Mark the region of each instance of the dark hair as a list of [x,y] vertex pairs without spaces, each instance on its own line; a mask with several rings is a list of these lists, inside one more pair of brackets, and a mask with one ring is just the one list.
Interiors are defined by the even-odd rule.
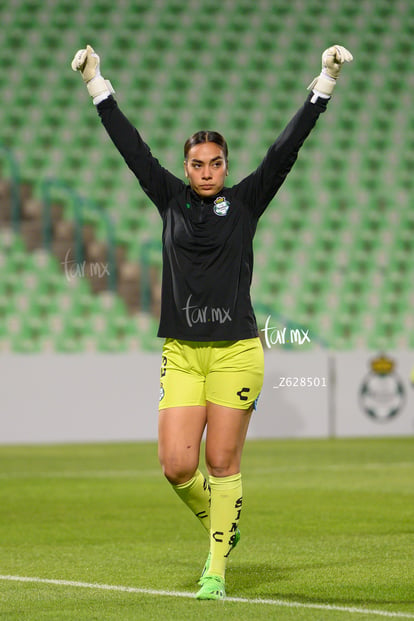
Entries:
[[190,149],[194,146],[198,144],[210,142],[216,143],[223,151],[226,163],[228,159],[228,148],[227,143],[223,136],[219,132],[204,130],[202,130],[195,133],[190,137],[186,141],[184,147],[184,158],[187,159],[188,153]]

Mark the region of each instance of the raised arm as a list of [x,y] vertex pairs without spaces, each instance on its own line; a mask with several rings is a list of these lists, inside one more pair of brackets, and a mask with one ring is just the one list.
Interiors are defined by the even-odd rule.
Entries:
[[325,51],[322,56],[322,72],[311,84],[308,88],[313,90],[304,104],[294,116],[280,135],[269,149],[265,157],[256,170],[234,187],[235,191],[240,194],[251,207],[257,217],[261,215],[280,187],[297,159],[298,153],[305,140],[314,126],[320,114],[326,110],[327,103],[333,91],[343,63],[352,61],[352,54],[342,46],[333,46]]
[[86,49],[78,50],[72,62],[72,69],[80,72],[100,116],[102,122],[110,137],[131,170],[136,176],[145,192],[162,213],[170,199],[174,195],[185,187],[184,183],[160,165],[158,161],[152,154],[149,147],[142,139],[139,133],[120,110],[113,96],[114,90],[110,82],[102,77],[100,70],[100,59],[89,44]]

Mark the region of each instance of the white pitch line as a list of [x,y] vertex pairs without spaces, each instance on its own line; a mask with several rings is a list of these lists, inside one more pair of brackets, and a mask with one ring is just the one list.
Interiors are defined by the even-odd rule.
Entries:
[[[158,596],[164,596],[194,599],[194,593],[188,592],[158,590],[124,586],[120,585],[113,585],[54,579],[48,579],[36,577],[17,576],[9,575],[0,575],[0,580],[27,583],[47,584],[51,585],[120,592]],[[269,605],[279,607],[314,609],[320,610],[345,612],[353,614],[358,614],[374,615],[389,618],[414,619],[414,614],[401,612],[396,612],[355,607],[340,606],[329,604],[317,604],[289,601],[257,598],[252,599],[237,597],[226,597],[225,602],[231,602],[249,604],[256,604]]]

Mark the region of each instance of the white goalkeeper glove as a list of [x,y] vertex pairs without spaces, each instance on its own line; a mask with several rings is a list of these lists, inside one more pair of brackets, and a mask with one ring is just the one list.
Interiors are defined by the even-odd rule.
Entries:
[[316,77],[309,86],[308,89],[329,97],[332,93],[344,62],[351,62],[353,59],[351,52],[344,47],[339,45],[334,45],[324,51],[322,55],[322,70],[319,76]]
[[95,105],[102,101],[110,95],[115,92],[109,80],[105,80],[100,73],[100,58],[89,44],[85,49],[78,50],[72,61],[71,66],[74,71],[80,71],[83,79],[86,84],[89,93],[92,98]]

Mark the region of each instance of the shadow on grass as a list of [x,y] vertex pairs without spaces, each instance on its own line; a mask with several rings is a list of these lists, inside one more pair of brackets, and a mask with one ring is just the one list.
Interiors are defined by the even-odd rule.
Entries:
[[[299,572],[312,570],[316,572],[323,571],[328,575],[333,566],[342,566],[341,564],[323,563],[289,566],[283,566],[266,562],[246,565],[230,564],[227,572],[226,581],[229,596],[253,598],[273,599],[306,604],[325,605],[368,608],[369,606],[404,605],[414,605],[414,600],[411,592],[406,591],[406,596],[401,592],[392,597],[381,597],[380,594],[369,593],[368,589],[361,595],[361,586],[349,587],[350,592],[349,597],[345,597],[343,593],[345,586],[336,584],[319,584],[315,574],[315,582],[306,586],[302,592],[298,590],[295,578]],[[196,581],[185,581],[182,586],[187,590],[193,590],[197,588]],[[315,591],[315,595],[310,595],[308,591]],[[359,589],[359,596],[354,592]]]

